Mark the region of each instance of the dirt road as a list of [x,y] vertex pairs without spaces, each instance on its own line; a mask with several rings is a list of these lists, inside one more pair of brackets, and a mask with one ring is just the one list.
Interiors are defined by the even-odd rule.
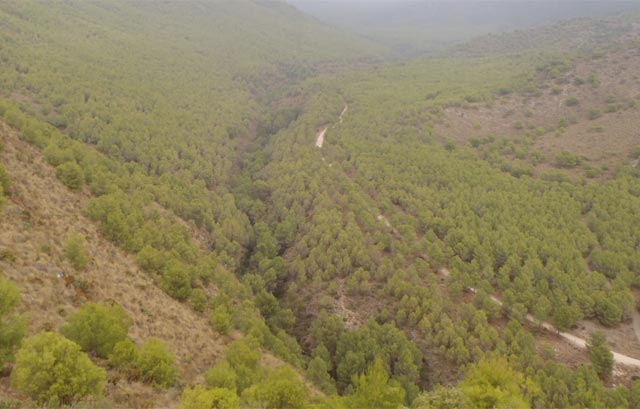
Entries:
[[315,146],[321,149],[324,143],[324,138],[326,133],[328,129],[328,127],[324,127],[317,135],[316,143]]
[[[562,332],[557,329],[550,323],[538,320],[530,314],[527,314],[526,319],[530,322],[543,328],[548,331],[557,335],[564,339],[569,343],[581,349],[587,349],[587,341],[570,333]],[[612,351],[613,356],[615,363],[640,368],[640,360],[629,356]],[[636,335],[640,337],[640,314],[634,310],[633,322]],[[449,270],[443,267],[438,270],[439,274],[446,277],[450,275]],[[501,307],[503,304],[501,300],[494,296],[490,296],[490,299]],[[469,287],[468,291],[474,293],[478,292],[475,288]]]
[[[315,146],[319,148],[322,148],[325,139],[325,135],[329,128],[329,126],[326,126],[320,130],[317,135]],[[344,115],[347,113],[348,109],[348,105],[345,105],[345,106],[338,118],[340,124],[341,123],[343,122]]]

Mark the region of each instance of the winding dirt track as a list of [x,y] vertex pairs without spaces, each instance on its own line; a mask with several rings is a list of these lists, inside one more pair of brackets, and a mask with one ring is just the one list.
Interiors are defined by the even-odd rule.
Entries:
[[[548,331],[553,333],[559,336],[572,345],[581,349],[587,349],[587,341],[570,333],[562,332],[557,329],[550,323],[538,320],[530,314],[527,314],[526,319],[530,322],[543,328]],[[612,351],[614,361],[618,364],[640,368],[640,360],[623,354]],[[640,314],[636,311],[634,311],[634,327],[637,336],[640,331]],[[438,273],[446,277],[450,275],[449,269],[443,268],[439,268]],[[501,300],[494,296],[490,296],[491,300],[500,306],[504,305]],[[475,288],[469,287],[468,291],[474,293],[478,292]]]
[[[546,330],[559,336],[572,345],[581,349],[587,349],[587,341],[572,334],[560,331],[551,324],[547,322],[539,320],[527,313],[526,320]],[[613,357],[616,364],[640,368],[640,360],[623,354],[612,351]],[[640,313],[634,309],[633,314],[633,324],[636,335],[640,341]],[[376,218],[392,231],[394,235],[399,236],[400,234],[384,215],[378,214]],[[317,134],[316,147],[320,148],[323,146],[325,135],[330,126],[326,126]],[[438,270],[438,274],[448,278],[450,271],[443,267]],[[341,124],[344,116],[349,108],[346,104],[337,121]],[[501,300],[494,296],[490,296],[490,299],[501,307],[503,304]],[[468,290],[474,293],[478,292],[475,288],[469,287]],[[341,298],[341,306],[344,311],[346,309]]]
[[[326,126],[320,130],[317,135],[316,140],[315,146],[321,149],[324,143],[326,132],[328,131],[329,127],[330,126]],[[345,105],[340,115],[339,114],[338,122],[342,124],[344,116],[347,113],[348,109],[348,105]]]

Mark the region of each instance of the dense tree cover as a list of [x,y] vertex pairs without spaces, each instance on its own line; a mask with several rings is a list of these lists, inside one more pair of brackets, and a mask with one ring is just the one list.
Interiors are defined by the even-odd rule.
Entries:
[[41,404],[60,405],[67,405],[80,400],[89,395],[101,395],[105,378],[105,370],[93,364],[86,354],[82,351],[78,345],[53,332],[44,332],[25,340],[23,345],[16,357],[16,363],[11,375],[12,385],[36,401]]
[[[156,8],[136,3],[61,4],[51,9],[38,2],[8,2],[0,5],[3,27],[0,38],[0,83],[4,96],[17,103],[0,102],[0,114],[25,140],[41,148],[63,184],[92,194],[87,211],[105,237],[130,253],[167,293],[209,317],[216,332],[243,338],[231,343],[224,357],[204,375],[206,385],[186,389],[181,398],[183,407],[233,407],[239,404],[264,407],[301,407],[307,400],[307,391],[294,369],[268,369],[261,364],[263,346],[301,369],[329,396],[326,406],[443,407],[453,402],[461,407],[569,407],[629,406],[638,400],[638,387],[606,389],[600,380],[602,360],[573,371],[537,353],[535,339],[523,326],[527,312],[567,330],[584,317],[611,326],[628,318],[633,305],[630,287],[639,284],[640,181],[636,170],[622,168],[611,182],[582,184],[532,176],[528,169],[500,166],[453,142],[440,146],[432,130],[446,106],[478,107],[508,93],[523,93],[535,99],[538,76],[559,76],[572,60],[564,56],[526,55],[495,58],[447,58],[398,63],[316,78],[311,63],[346,57],[351,50],[305,26],[286,24],[273,40],[262,32],[294,11],[272,2],[217,2],[196,5],[183,14],[170,2]],[[128,321],[117,308],[100,304],[84,307],[61,331],[86,351],[108,359],[111,367],[161,387],[176,385],[178,372],[171,352],[157,339],[138,347],[127,337]],[[235,31],[225,26],[248,16],[257,28]],[[457,387],[420,391],[452,377],[464,380]],[[321,151],[312,144],[318,128],[329,126]],[[572,167],[576,158],[561,155],[559,165]],[[452,275],[439,279],[433,271],[446,266]],[[495,294],[504,301],[501,309],[488,296]],[[209,24],[222,10],[229,18]],[[337,119],[346,104],[348,112],[341,122]],[[225,45],[231,41],[238,46],[232,53]],[[77,260],[77,247],[67,257]]]

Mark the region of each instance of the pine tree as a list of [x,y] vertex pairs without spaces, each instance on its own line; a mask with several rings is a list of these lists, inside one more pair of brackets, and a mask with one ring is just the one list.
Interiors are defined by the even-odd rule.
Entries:
[[605,334],[600,331],[595,331],[590,337],[587,343],[587,347],[593,367],[601,378],[604,378],[610,375],[612,371],[614,363],[613,355],[607,342]]

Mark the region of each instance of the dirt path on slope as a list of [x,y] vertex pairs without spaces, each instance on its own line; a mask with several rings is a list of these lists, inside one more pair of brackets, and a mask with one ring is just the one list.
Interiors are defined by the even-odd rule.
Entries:
[[[324,143],[326,133],[330,127],[331,126],[327,125],[322,128],[317,134],[315,146],[321,149]],[[343,121],[344,115],[347,113],[348,109],[348,104],[347,106],[346,104],[338,118],[338,123],[342,123]],[[335,127],[335,123],[334,125],[331,127]]]
[[328,129],[328,126],[327,126],[322,129],[322,130],[318,132],[315,146],[321,149],[324,143],[324,138],[326,133]]
[[[551,324],[547,322],[538,320],[530,314],[527,313],[526,320],[546,330],[559,336],[572,345],[581,349],[587,349],[587,341],[572,334],[560,331]],[[640,360],[623,354],[612,351],[615,363],[619,364],[640,368]],[[636,334],[640,337],[640,314],[634,309],[634,329],[636,330]],[[447,278],[450,274],[450,272],[447,268],[443,267],[438,270],[439,274]],[[490,298],[493,302],[502,307],[503,305],[501,300],[494,296],[490,296]],[[470,286],[467,290],[475,294],[477,290]]]

